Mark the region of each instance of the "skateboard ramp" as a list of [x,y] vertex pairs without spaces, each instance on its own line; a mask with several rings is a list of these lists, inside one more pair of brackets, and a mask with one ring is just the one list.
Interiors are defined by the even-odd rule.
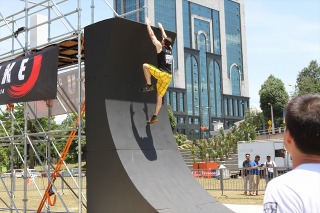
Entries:
[[[232,212],[209,195],[198,183],[193,177],[182,158],[174,141],[170,125],[166,106],[163,106],[158,116],[160,121],[151,125],[147,125],[146,120],[153,114],[156,98],[156,91],[148,93],[142,93],[138,91],[145,83],[142,67],[142,63],[156,64],[156,51],[148,35],[145,25],[119,18],[114,18],[85,27],[85,53],[86,119],[87,151],[87,196],[89,213],[148,213],[152,212],[169,213],[181,213],[214,212],[221,213]],[[156,36],[161,36],[160,30],[154,29]],[[168,36],[175,38],[175,34],[168,32]]]

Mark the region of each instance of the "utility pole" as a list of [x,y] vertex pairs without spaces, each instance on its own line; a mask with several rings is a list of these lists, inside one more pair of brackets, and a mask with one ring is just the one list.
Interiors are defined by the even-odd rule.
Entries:
[[273,110],[273,105],[270,103],[267,104],[271,106],[271,114],[272,128],[272,134],[275,134],[274,123]]

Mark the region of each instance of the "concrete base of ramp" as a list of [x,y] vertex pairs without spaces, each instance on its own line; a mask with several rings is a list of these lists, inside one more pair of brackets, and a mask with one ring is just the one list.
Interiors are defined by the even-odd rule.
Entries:
[[[139,92],[139,88],[145,84],[142,68],[142,63],[156,64],[156,51],[148,35],[145,25],[119,18],[114,18],[91,25],[85,28],[86,88],[86,118],[87,150],[87,189],[88,211],[94,213],[116,212],[145,213],[153,212],[170,213],[186,213],[209,212],[226,213],[231,211],[210,196],[198,183],[193,177],[182,158],[174,141],[169,121],[167,109],[163,106],[158,116],[160,121],[152,125],[147,125],[146,121],[153,112],[156,98],[156,92],[146,93]],[[160,39],[161,35],[160,30],[155,29],[155,33]],[[170,37],[175,38],[174,33],[168,32]]]

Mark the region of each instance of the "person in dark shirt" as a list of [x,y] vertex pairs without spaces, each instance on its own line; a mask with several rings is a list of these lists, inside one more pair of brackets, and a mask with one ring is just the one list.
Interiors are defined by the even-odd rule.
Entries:
[[172,71],[171,73],[172,67],[171,69],[173,59],[172,54],[172,39],[167,36],[161,23],[158,23],[158,26],[162,33],[162,37],[163,37],[162,41],[158,41],[150,25],[151,21],[147,17],[146,21],[147,29],[152,42],[156,48],[157,54],[157,67],[146,63],[143,64],[143,69],[146,80],[146,85],[141,90],[141,92],[149,92],[155,89],[151,83],[151,75],[158,80],[156,85],[157,89],[157,97],[156,106],[153,115],[150,120],[146,121],[150,124],[157,122],[158,120],[157,116],[161,108],[162,104],[162,99],[171,81],[172,77]]
[[[251,193],[252,189],[251,183],[250,185],[249,181],[250,175],[249,177],[250,171],[250,154],[246,153],[248,154],[245,155],[246,159],[247,160],[243,161],[242,176],[242,177],[244,180],[244,193],[245,195],[249,195]],[[249,190],[249,192],[248,194],[247,188],[249,182]]]

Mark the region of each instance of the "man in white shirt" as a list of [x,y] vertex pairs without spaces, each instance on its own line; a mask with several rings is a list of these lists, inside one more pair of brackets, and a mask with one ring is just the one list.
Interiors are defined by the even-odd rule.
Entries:
[[272,178],[273,180],[274,174],[274,169],[272,168],[276,167],[276,163],[273,161],[272,161],[270,156],[268,156],[266,157],[267,161],[265,163],[265,172],[266,184],[268,184],[268,183]]
[[264,198],[264,213],[295,213],[315,213],[320,211],[320,94],[307,94],[298,96],[290,101],[286,108],[286,129],[284,133],[284,144],[287,150],[292,155],[293,170],[272,180],[268,183]]

